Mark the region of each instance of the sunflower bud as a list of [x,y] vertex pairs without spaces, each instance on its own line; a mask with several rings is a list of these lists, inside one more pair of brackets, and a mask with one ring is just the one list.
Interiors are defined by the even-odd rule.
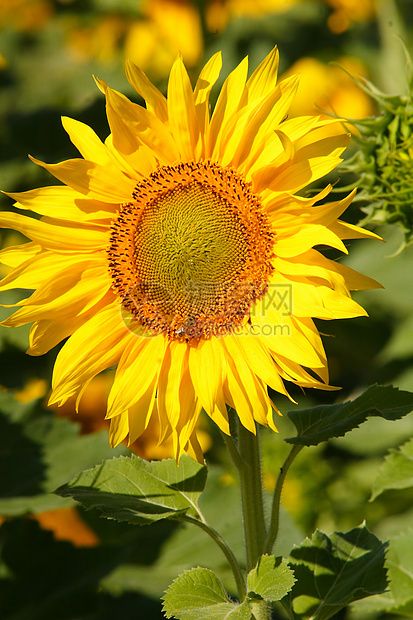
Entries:
[[409,84],[409,94],[405,95],[389,96],[382,93],[366,80],[356,80],[363,89],[375,100],[378,110],[377,116],[359,120],[350,120],[360,134],[353,137],[358,149],[351,159],[344,162],[341,168],[342,172],[355,174],[356,178],[354,185],[359,188],[358,199],[362,204],[361,209],[367,216],[362,223],[398,223],[404,232],[404,241],[400,250],[413,242],[413,104],[412,100],[413,86],[413,78]]

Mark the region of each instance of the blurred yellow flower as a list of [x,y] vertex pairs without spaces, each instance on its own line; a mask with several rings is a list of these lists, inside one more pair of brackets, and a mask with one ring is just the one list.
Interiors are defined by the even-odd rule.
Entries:
[[42,529],[52,531],[56,540],[61,540],[68,541],[78,547],[92,547],[99,544],[99,539],[93,531],[83,520],[75,508],[62,508],[43,512],[32,515],[32,518],[38,521]]
[[139,17],[135,19],[126,18],[120,14],[109,14],[96,18],[91,23],[83,24],[77,17],[64,20],[66,32],[66,44],[69,51],[76,60],[83,61],[93,59],[103,64],[127,57],[156,79],[164,77],[178,53],[181,53],[186,65],[190,67],[198,64],[203,54],[203,39],[199,11],[187,0],[147,0],[139,5]]
[[207,5],[206,10],[206,20],[208,28],[211,32],[218,31],[222,31],[227,25],[230,19],[238,17],[260,17],[265,15],[286,12],[295,5],[300,3],[303,0],[210,0]]
[[366,68],[360,60],[352,57],[341,57],[337,59],[336,64],[326,64],[313,58],[307,57],[298,60],[283,76],[287,77],[298,74],[301,78],[296,96],[290,107],[290,116],[297,116],[315,113],[324,110],[345,118],[364,118],[373,114],[375,107],[373,101],[354,81],[346,72],[354,76],[361,75],[366,76]]
[[329,17],[327,22],[329,27],[334,33],[339,34],[345,31],[351,26],[353,22],[367,21],[374,17],[376,10],[376,0],[324,0],[332,7],[333,12]]
[[46,393],[48,385],[44,379],[30,379],[27,383],[22,390],[15,391],[15,397],[19,402],[26,403],[36,399],[42,398]]
[[75,60],[82,61],[87,61],[92,58],[103,64],[109,63],[119,55],[121,42],[128,27],[128,21],[119,15],[107,15],[95,18],[91,24],[85,25],[80,24],[78,20],[69,19],[64,21],[66,33],[66,47]]
[[8,66],[8,62],[4,55],[0,52],[0,70],[6,69]]
[[37,30],[43,27],[45,23],[49,20],[54,13],[53,3],[48,0],[1,0],[0,5],[0,30],[11,28],[20,31],[30,31]]
[[125,56],[156,78],[167,76],[170,67],[178,53],[181,53],[185,64],[190,67],[197,65],[203,56],[203,39],[199,11],[187,0],[146,0],[142,7],[144,18],[133,22],[126,36],[125,49]]

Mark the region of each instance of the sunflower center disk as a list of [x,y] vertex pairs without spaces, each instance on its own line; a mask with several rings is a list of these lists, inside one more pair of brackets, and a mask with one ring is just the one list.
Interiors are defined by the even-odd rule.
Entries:
[[248,319],[251,304],[266,293],[268,278],[272,270],[271,265],[273,234],[259,201],[239,174],[210,162],[200,162],[160,168],[136,187],[133,197],[134,201],[122,207],[112,227],[108,255],[114,290],[121,299],[131,329],[145,329],[152,333],[163,333],[170,338],[188,341],[228,334]]

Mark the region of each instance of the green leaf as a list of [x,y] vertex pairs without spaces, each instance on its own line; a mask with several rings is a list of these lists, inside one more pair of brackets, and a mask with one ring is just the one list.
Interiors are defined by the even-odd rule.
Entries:
[[263,555],[259,560],[256,567],[249,572],[247,580],[250,598],[252,593],[267,601],[272,602],[281,600],[293,587],[295,580],[294,575],[288,565],[287,561],[281,558],[268,555]]
[[179,620],[251,620],[251,608],[248,599],[242,604],[236,604],[229,599],[219,579],[211,570],[198,567],[181,574],[170,586],[163,597],[164,603],[163,609],[167,618],[175,618]]
[[387,584],[384,565],[386,544],[380,541],[363,525],[346,533],[335,532],[329,537],[318,529],[313,535],[312,540],[306,539],[301,546],[293,549],[290,556],[289,563],[294,572],[297,581],[283,602],[291,606],[294,619],[307,620],[313,619],[326,620],[354,601],[384,591]]
[[67,484],[60,487],[56,492],[63,497],[71,496],[87,508],[98,508],[106,517],[135,524],[145,525],[163,518],[178,518],[183,514],[197,516],[197,501],[205,485],[207,469],[185,454],[182,458],[178,467],[174,459],[149,462],[133,455],[129,457],[122,457],[103,462],[100,466],[83,472]]
[[389,590],[385,593],[360,602],[354,605],[355,617],[363,620],[367,614],[367,611],[373,610],[379,612],[393,615],[393,614],[411,619],[413,616],[413,531],[412,530],[390,540],[386,560],[386,567],[388,568]]
[[371,500],[373,500],[386,490],[393,489],[405,489],[413,486],[413,439],[411,439],[396,450],[391,450],[384,463],[381,467],[373,486],[373,490]]
[[79,425],[66,419],[60,418],[51,410],[43,410],[37,402],[26,404],[19,403],[10,394],[0,394],[0,470],[7,472],[7,476],[0,477],[0,513],[4,516],[13,516],[57,508],[73,504],[70,500],[65,500],[53,494],[54,489],[84,469],[101,462],[104,458],[127,451],[122,445],[114,451],[110,448],[107,431],[79,436]]
[[291,411],[286,413],[297,429],[297,437],[287,438],[286,442],[293,444],[311,446],[333,438],[342,436],[349,431],[356,428],[365,421],[368,417],[377,416],[390,420],[395,420],[404,416],[413,410],[413,393],[401,391],[391,386],[376,386],[370,387],[362,394],[354,400],[332,405],[323,405],[299,411]]

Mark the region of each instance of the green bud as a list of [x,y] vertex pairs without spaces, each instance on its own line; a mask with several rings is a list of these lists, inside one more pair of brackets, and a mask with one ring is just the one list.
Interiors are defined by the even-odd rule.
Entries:
[[361,204],[361,208],[366,215],[361,223],[397,223],[403,229],[405,240],[403,247],[413,242],[413,79],[409,79],[409,95],[388,96],[379,91],[375,86],[366,80],[354,80],[376,101],[378,112],[376,116],[360,120],[346,119],[358,129],[359,135],[354,136],[354,141],[358,149],[352,157],[341,165],[341,173],[351,173],[357,180],[352,184],[359,189],[357,199]]

